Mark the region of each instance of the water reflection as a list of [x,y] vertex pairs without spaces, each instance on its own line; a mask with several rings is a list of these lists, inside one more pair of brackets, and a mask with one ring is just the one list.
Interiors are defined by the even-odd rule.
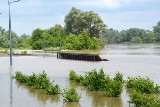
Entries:
[[50,101],[48,102],[52,103],[61,101],[60,100],[60,95],[48,95],[46,91],[42,89],[35,89],[35,88],[30,86],[26,86],[17,82],[16,81],[17,87],[22,88],[26,90],[27,90],[30,95],[31,96],[32,96],[37,99],[39,100],[37,101],[43,102],[41,103],[46,104],[46,102]]
[[121,97],[106,97],[103,92],[91,91],[86,90],[86,94],[88,97],[89,95],[92,100],[92,105],[97,107],[98,106],[99,106],[106,107],[104,106],[109,107],[123,107],[122,101]]
[[10,107],[13,107],[13,81],[12,72],[13,70],[11,65],[10,68]]
[[63,104],[63,107],[82,107],[79,102],[67,102]]
[[[81,90],[82,95],[83,96],[81,97],[86,96],[90,98],[92,102],[92,106],[97,107],[123,107],[122,101],[121,97],[106,97],[104,93],[105,92],[92,91],[88,90],[87,87],[82,86],[78,83],[74,81],[70,81],[69,84],[70,82],[70,86],[74,86],[77,88],[75,89]],[[74,103],[77,104],[78,106],[78,103]],[[85,95],[82,94],[86,93],[85,94]],[[67,104],[70,105],[70,104],[71,103]],[[87,101],[86,103],[88,103]],[[70,107],[69,105],[68,107]]]

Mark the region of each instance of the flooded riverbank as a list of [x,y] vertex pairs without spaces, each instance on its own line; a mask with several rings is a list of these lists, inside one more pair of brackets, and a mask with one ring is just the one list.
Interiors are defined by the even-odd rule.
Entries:
[[[13,65],[14,66],[10,67],[9,62],[9,56],[4,56],[0,57],[0,82],[1,86],[0,91],[0,107],[32,107],[30,106],[37,107],[50,107],[54,106],[59,107],[63,106],[68,107],[73,107],[77,106],[86,107],[98,106],[115,107],[127,107],[128,105],[127,101],[129,100],[128,94],[127,94],[125,88],[121,96],[122,97],[113,98],[105,97],[102,93],[89,91],[84,87],[78,85],[78,84],[70,82],[68,78],[69,76],[69,72],[71,69],[75,70],[79,74],[83,75],[87,72],[93,69],[98,69],[103,68],[104,72],[112,77],[118,71],[124,74],[124,80],[129,76],[147,76],[152,79],[158,84],[160,85],[160,81],[159,77],[160,73],[160,45],[156,45],[110,45],[101,51],[101,57],[108,59],[111,61],[103,62],[97,62],[79,61],[69,60],[57,59],[56,56],[42,56],[44,55],[38,56],[13,56]],[[76,85],[76,88],[81,95],[80,103],[63,103],[62,95],[50,96],[45,94],[44,90],[39,90],[29,87],[18,84],[15,80],[10,78],[16,71],[20,71],[26,74],[32,74],[32,72],[37,73],[42,72],[40,71],[45,70],[51,80],[55,80],[55,83],[58,83],[61,87],[61,89],[68,87],[72,84]]]

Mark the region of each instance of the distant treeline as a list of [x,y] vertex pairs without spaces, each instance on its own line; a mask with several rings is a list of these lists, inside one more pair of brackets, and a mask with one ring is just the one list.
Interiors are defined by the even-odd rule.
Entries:
[[[12,32],[12,34],[13,48],[17,48],[42,49],[43,47],[43,43],[46,42],[52,42],[57,41],[62,43],[62,48],[64,49],[77,50],[94,49],[92,50],[98,49],[102,47],[107,44],[128,43],[156,43],[160,42],[160,21],[153,27],[153,31],[146,30],[137,28],[131,28],[127,30],[123,30],[121,31],[115,30],[112,28],[107,28],[107,24],[106,26],[103,21],[98,14],[92,11],[83,11],[79,9],[73,7],[70,11],[66,16],[64,21],[65,23],[64,27],[58,24],[54,26],[47,29],[42,29],[38,28],[34,30],[33,31],[31,36],[29,35],[24,34],[20,36],[19,36],[14,32]],[[0,48],[8,48],[9,46],[9,33],[4,28],[0,27]]]
[[107,29],[103,30],[101,34],[103,39],[104,37],[107,41],[107,43],[115,44],[120,43],[156,43],[160,42],[160,23],[159,21],[157,25],[153,27],[153,31],[146,30],[137,28],[131,28],[127,30],[124,30],[120,31],[120,32],[111,28],[112,29]]

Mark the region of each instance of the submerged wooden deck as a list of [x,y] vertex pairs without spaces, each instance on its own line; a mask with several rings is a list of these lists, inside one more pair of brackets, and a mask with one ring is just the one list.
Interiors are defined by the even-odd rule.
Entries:
[[71,53],[65,52],[67,53],[63,52],[57,52],[57,58],[60,59],[69,59],[76,60],[89,61],[110,61],[106,59],[102,59],[98,54],[93,54],[79,53]]

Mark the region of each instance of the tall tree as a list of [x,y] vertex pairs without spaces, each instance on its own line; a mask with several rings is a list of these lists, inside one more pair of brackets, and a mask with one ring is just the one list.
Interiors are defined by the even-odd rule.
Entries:
[[64,23],[65,21],[65,26],[66,32],[67,34],[72,33],[77,35],[81,33],[80,32],[84,30],[84,29],[87,30],[88,30],[89,34],[89,36],[92,36],[99,37],[100,33],[103,29],[105,26],[105,25],[102,20],[97,13],[93,12],[94,11],[85,12],[79,9],[77,9],[73,7],[67,15],[66,15],[65,19]]
[[31,37],[31,43],[32,49],[42,49],[43,41],[43,33],[44,31],[42,29],[38,28],[34,30]]
[[153,27],[153,31],[156,35],[158,43],[159,41],[160,43],[160,21],[159,21],[156,26]]
[[127,40],[125,41],[129,41],[134,37],[138,37],[138,36],[143,40],[144,39],[146,35],[146,31],[144,29],[136,28],[129,28],[131,29],[127,30],[127,34],[125,38]]

